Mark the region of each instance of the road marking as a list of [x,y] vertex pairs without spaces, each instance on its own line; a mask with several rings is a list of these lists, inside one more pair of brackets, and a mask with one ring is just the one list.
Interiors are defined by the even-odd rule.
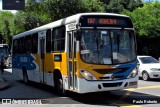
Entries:
[[120,107],[141,107],[143,106],[135,105],[127,105],[125,106],[126,105]]
[[[135,88],[123,89],[127,91],[129,91],[119,99],[121,99],[122,102],[126,97],[127,97],[133,92],[136,90],[150,89],[154,88],[158,89],[156,88],[160,88],[160,85],[155,85],[157,86],[146,86]],[[126,106],[125,105],[123,106],[122,104],[122,107],[142,107],[143,106],[136,105],[132,105],[126,104]],[[138,93],[138,96],[148,96],[146,95],[139,95]],[[153,96],[158,96],[159,98],[160,95],[155,95]],[[136,96],[136,95],[135,94],[135,96]]]
[[[149,97],[153,95],[150,94],[143,94],[145,95],[141,94],[132,94],[132,96],[136,96],[145,97]],[[160,95],[154,95],[152,96],[160,97]]]
[[124,89],[124,90],[131,91],[138,90],[147,89],[156,88],[160,88],[160,85],[155,85],[157,86],[147,86],[135,88]]

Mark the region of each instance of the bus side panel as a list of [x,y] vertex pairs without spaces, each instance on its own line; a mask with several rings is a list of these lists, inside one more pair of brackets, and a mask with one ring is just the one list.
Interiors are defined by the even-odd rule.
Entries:
[[47,72],[53,73],[55,65],[54,64],[54,59],[53,61],[54,57],[54,54],[50,53],[49,54],[45,54],[45,58],[44,69],[45,73],[49,73]]
[[23,70],[26,70],[27,71],[28,79],[32,81],[38,82],[40,81],[39,76],[39,72],[38,74],[39,70],[39,55],[37,54],[32,55],[34,54],[18,54],[20,55],[15,55],[13,58],[12,64],[13,74],[17,75],[18,76],[22,79],[23,79]]
[[[34,61],[33,62],[36,65],[36,68],[30,72],[34,72],[30,75],[30,77],[32,76],[32,78],[29,79],[36,82],[40,82],[40,57],[39,54],[34,54],[33,56],[34,56]],[[32,75],[33,75],[33,76]]]
[[[66,77],[67,73],[67,67],[66,69],[67,65],[66,58],[66,53],[47,53],[49,54],[45,54],[44,69],[45,81],[47,85],[48,85],[54,86],[54,79],[53,75],[54,77],[54,72],[55,70],[59,70],[62,75],[63,78],[64,74]],[[60,56],[61,59],[60,60],[56,60],[56,59],[55,57],[59,56]]]

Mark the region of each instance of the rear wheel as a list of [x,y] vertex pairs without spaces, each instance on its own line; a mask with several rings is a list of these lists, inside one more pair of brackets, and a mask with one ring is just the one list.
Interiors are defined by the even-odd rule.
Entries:
[[150,79],[150,78],[147,72],[146,71],[142,73],[142,79],[146,81]]
[[28,79],[27,70],[25,69],[23,69],[23,81],[26,85],[28,83]]

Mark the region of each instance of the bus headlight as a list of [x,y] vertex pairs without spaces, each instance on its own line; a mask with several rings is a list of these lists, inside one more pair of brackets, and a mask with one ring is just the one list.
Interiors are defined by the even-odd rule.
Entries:
[[85,79],[90,80],[97,80],[92,74],[85,70],[80,70],[80,72],[83,76]]
[[136,70],[135,68],[128,76],[127,78],[132,78],[136,76],[138,72],[137,68]]

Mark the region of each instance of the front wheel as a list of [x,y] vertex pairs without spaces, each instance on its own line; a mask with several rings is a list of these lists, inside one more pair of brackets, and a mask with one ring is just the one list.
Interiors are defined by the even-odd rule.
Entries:
[[147,80],[151,79],[150,78],[147,72],[143,72],[142,75],[143,80],[147,81]]
[[63,80],[61,75],[59,74],[60,75],[56,75],[55,78],[55,86],[56,92],[60,95],[66,96],[64,95],[66,95],[66,91],[63,86]]

